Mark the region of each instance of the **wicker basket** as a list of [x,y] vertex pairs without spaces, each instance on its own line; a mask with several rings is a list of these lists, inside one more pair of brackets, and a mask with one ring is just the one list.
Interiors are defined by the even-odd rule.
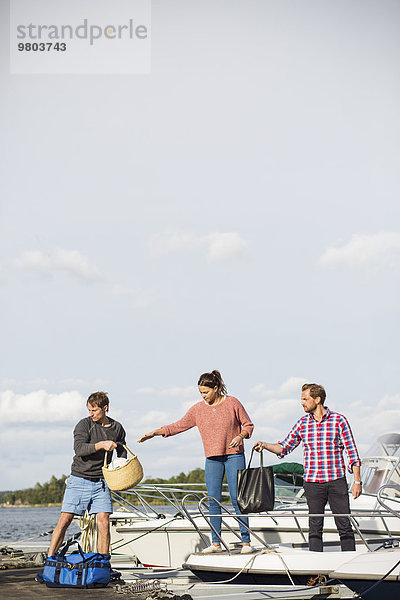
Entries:
[[107,452],[105,452],[104,463],[102,470],[104,478],[111,491],[121,491],[129,489],[137,485],[143,479],[143,471],[142,466],[137,456],[132,453],[127,446],[123,445],[128,454],[128,462],[122,466],[112,470],[109,470],[107,466]]

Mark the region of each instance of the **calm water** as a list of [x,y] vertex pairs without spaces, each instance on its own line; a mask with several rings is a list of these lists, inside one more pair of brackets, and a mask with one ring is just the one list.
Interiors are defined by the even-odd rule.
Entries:
[[[57,524],[60,513],[60,507],[42,507],[38,508],[28,507],[18,507],[16,508],[0,508],[0,544],[5,541],[8,545],[12,542],[21,540],[29,537],[36,536],[43,532],[51,530]],[[68,530],[68,536],[80,530],[79,527],[73,522]],[[48,539],[43,537],[41,540]]]
[[[9,545],[13,542],[36,536],[44,532],[52,530],[57,523],[60,515],[60,507],[42,507],[38,508],[30,507],[4,508],[0,507],[0,546],[4,541]],[[78,525],[73,522],[69,527],[67,535],[69,537],[80,530]],[[171,506],[155,506],[154,508],[159,511],[171,512]],[[38,541],[45,541],[51,537],[50,536],[38,538]]]

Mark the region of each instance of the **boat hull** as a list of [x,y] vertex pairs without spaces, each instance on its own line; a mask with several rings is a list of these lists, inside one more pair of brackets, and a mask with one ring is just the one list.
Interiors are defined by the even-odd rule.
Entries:
[[343,583],[347,587],[358,594],[363,598],[362,594],[370,589],[365,596],[365,600],[397,600],[400,596],[400,581],[386,581],[380,582],[373,590],[372,588],[373,582],[369,581],[361,581],[357,579],[346,579]]
[[331,577],[336,579],[352,590],[360,594],[366,593],[365,598],[369,600],[394,600],[400,597],[400,548],[396,546],[383,548],[375,552],[370,552],[361,554],[341,565],[330,573]]
[[339,567],[345,562],[357,556],[361,551],[343,552],[336,550],[324,552],[311,552],[305,549],[295,549],[288,546],[277,546],[279,547],[255,551],[252,555],[248,554],[233,553],[229,554],[224,552],[207,555],[191,555],[183,566],[203,581],[210,582],[222,582],[240,584],[285,585],[293,583],[297,585],[313,585],[329,580],[332,569]]
[[[277,586],[290,585],[290,581],[287,574],[279,573],[242,573],[231,582],[235,584],[254,585],[266,585]],[[195,568],[190,568],[191,572],[202,581],[207,583],[218,582],[226,582],[231,579],[235,575],[232,572],[200,570]],[[292,575],[292,580],[295,585],[307,586],[312,578],[309,574],[307,575]],[[185,569],[188,565],[184,565]]]
[[[142,565],[178,568],[186,561],[189,555],[200,552],[206,546],[189,520],[168,515],[163,519],[138,520],[120,513],[111,516],[111,542],[113,551],[135,554]],[[291,543],[298,546],[307,544],[308,530],[308,517],[298,514],[294,517],[280,517],[279,511],[273,511],[270,516],[265,515],[250,517],[250,528],[263,542],[270,545]],[[366,538],[387,538],[388,533],[381,520],[365,518],[357,520]],[[333,519],[327,515],[324,526],[324,542],[337,543],[340,539]],[[400,520],[390,515],[385,520],[394,537],[400,537]],[[196,517],[195,522],[210,545],[211,542],[210,528],[202,517]],[[223,527],[222,536],[225,543],[229,544],[241,541],[232,532]],[[237,530],[237,524],[233,518],[226,518],[229,525]],[[261,545],[253,534],[250,541],[253,546]]]

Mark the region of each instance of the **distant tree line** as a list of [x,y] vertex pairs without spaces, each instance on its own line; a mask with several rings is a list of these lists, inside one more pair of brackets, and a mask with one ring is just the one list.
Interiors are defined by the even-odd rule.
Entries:
[[[64,492],[65,486],[66,475],[62,475],[62,478],[51,477],[50,481],[43,484],[38,483],[32,488],[7,492],[0,492],[0,503],[11,505],[38,505],[61,504]],[[147,478],[142,484],[168,484],[176,486],[183,483],[205,483],[205,473],[204,469],[197,468],[186,474],[182,472],[178,475],[174,476],[169,479],[157,478]],[[132,502],[132,495],[126,495],[126,498]]]
[[[32,488],[14,491],[6,491],[0,492],[0,504],[15,505],[40,505],[61,504],[64,492],[65,486],[66,475],[62,475],[58,480],[55,476],[51,477],[50,481],[43,484],[38,483]],[[186,474],[183,472],[168,479],[160,478],[148,478],[143,481],[141,485],[152,484],[150,485],[167,484],[178,488],[180,484],[202,484],[198,488],[206,490],[205,481],[205,469],[197,468],[190,471]],[[279,465],[273,465],[274,473],[280,478],[275,481],[280,485],[285,484],[301,486],[303,481],[303,474],[304,470],[303,465],[296,463],[283,463]],[[124,494],[123,492],[119,494],[130,502],[134,504],[138,503],[133,493]],[[174,494],[177,499],[181,499],[185,494],[189,492],[190,488],[185,491]],[[160,504],[160,498],[155,499],[147,499],[150,504]],[[223,481],[226,482],[226,476]]]
[[61,503],[64,491],[66,475],[62,475],[59,479],[54,476],[51,477],[50,481],[43,484],[38,483],[32,488],[8,492],[3,492],[1,501],[3,504],[16,505],[32,505],[30,504],[41,505],[56,504]]
[[10,494],[12,492],[8,491],[0,491],[0,504],[4,502],[4,498],[6,494]]

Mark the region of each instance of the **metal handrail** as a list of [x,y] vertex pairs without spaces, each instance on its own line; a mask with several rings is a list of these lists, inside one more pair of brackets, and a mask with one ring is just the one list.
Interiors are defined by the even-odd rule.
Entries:
[[384,489],[388,488],[390,489],[394,489],[398,491],[400,491],[400,484],[384,484],[384,485],[380,487],[378,491],[377,496],[378,501],[383,508],[395,516],[395,517],[400,518],[400,512],[398,512],[393,509],[389,506],[382,500],[381,495]]
[[230,550],[226,544],[222,539],[221,535],[215,529],[211,522],[211,519],[216,517],[221,518],[221,523],[239,539],[242,537],[228,524],[222,519],[221,515],[211,514],[206,515],[203,510],[202,506],[205,501],[213,500],[217,504],[221,510],[225,512],[237,522],[239,526],[242,525],[249,533],[251,535],[261,543],[265,548],[269,549],[272,547],[250,529],[243,521],[243,517],[247,517],[247,515],[232,513],[216,499],[210,496],[201,499],[198,506],[200,512],[210,527],[214,532],[229,554],[230,554]]
[[[202,484],[182,484],[175,486],[168,484],[143,484],[136,489],[131,490],[130,494],[139,500],[141,506],[134,505],[125,498],[114,492],[113,495],[121,505],[128,507],[138,519],[148,519],[151,513],[158,519],[166,516],[159,513],[145,498],[157,499],[156,494],[179,513],[188,519],[206,546],[208,541],[195,519],[201,515],[209,527],[218,537],[229,554],[230,550],[216,531],[210,519],[218,515],[205,514],[204,503],[210,501],[205,490],[194,490],[190,488],[205,486]],[[297,505],[290,507],[278,507],[272,512],[250,514],[245,516],[267,517],[277,525],[277,519],[286,518],[292,518],[298,531],[305,544],[307,539],[301,523],[301,519],[313,516],[332,518],[336,516],[348,517],[361,541],[370,550],[369,544],[360,528],[355,518],[364,518],[368,517],[380,520],[387,535],[392,538],[392,534],[385,519],[391,515],[400,518],[400,513],[389,506],[383,501],[382,496],[385,489],[400,489],[400,484],[385,484],[378,490],[377,499],[383,510],[376,509],[355,513],[338,515],[329,512],[318,515],[309,515],[308,508]],[[265,542],[242,521],[243,516],[233,513],[215,499],[213,499],[221,508],[221,512],[234,519],[236,523],[240,523],[264,546],[268,547]],[[198,502],[198,512],[190,512],[184,504],[191,499]],[[229,530],[240,540],[240,536],[225,519],[220,516],[224,528]],[[175,496],[179,493],[188,492],[188,487],[191,491],[181,500]],[[166,494],[172,494],[172,498]],[[290,512],[282,512],[286,510]]]
[[[209,526],[214,532],[228,553],[232,554],[229,548],[212,524],[211,519],[218,517],[229,531],[240,539],[239,535],[227,522],[223,520],[221,514],[217,514],[205,513],[202,507],[203,503],[211,499],[215,501],[221,509],[237,522],[242,524],[250,534],[260,542],[265,548],[269,549],[272,547],[255,533],[252,529],[242,522],[243,516],[255,516],[254,514],[239,515],[235,513],[232,513],[217,500],[211,497],[205,497],[200,500],[198,508],[201,515]],[[373,550],[361,530],[356,520],[356,517],[382,517],[382,511],[373,511],[368,513],[311,513],[303,513],[302,518],[317,517],[323,518],[326,517],[348,517],[360,539],[369,552]],[[203,535],[200,529],[191,515],[185,512],[203,541],[207,545],[208,541]],[[290,518],[294,518],[296,524],[304,540],[307,541],[303,532],[294,514],[292,513],[280,514],[279,517]],[[256,512],[256,516],[269,517],[268,513],[259,514]],[[396,516],[400,516],[393,511],[389,510],[389,512],[393,512]],[[389,534],[390,536],[390,531],[385,527]]]
[[296,515],[295,514],[294,509],[292,509],[291,512],[293,516],[298,529],[304,541],[307,542],[307,539],[300,524]]
[[188,497],[197,497],[198,500],[198,495],[192,492],[185,495],[181,502],[181,506],[182,510],[197,532],[205,545],[206,546],[208,545],[208,541],[207,539],[203,534],[195,521],[192,517],[192,516],[186,508],[184,503]]
[[[124,493],[133,497],[139,501],[141,508],[137,505],[132,504],[128,499],[113,491],[111,496],[122,506],[127,507],[139,517],[148,517],[149,513],[153,513],[157,518],[161,518],[163,515],[156,511],[147,499],[156,499],[169,505],[176,510],[180,512],[180,501],[176,496],[176,494],[188,492],[188,488],[195,486],[199,487],[206,484],[179,484],[179,487],[168,484],[148,484],[136,486],[137,488],[125,491]],[[198,491],[204,495],[207,491],[194,489],[190,491],[196,492]],[[228,492],[223,491],[223,495],[228,495]],[[167,496],[168,492],[171,496]]]

